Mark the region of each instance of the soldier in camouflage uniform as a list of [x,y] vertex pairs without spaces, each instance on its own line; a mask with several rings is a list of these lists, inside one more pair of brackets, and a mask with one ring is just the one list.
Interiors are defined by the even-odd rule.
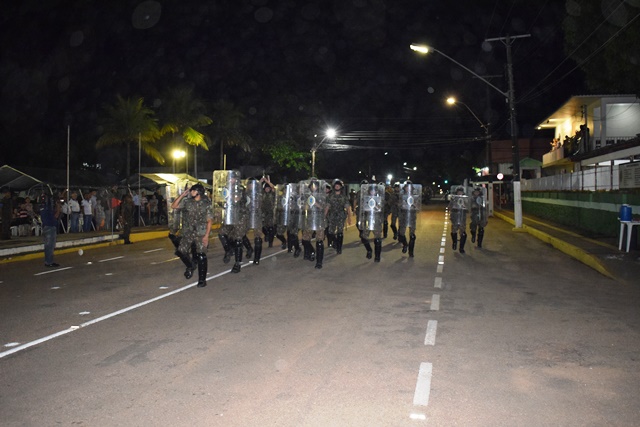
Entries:
[[[398,211],[399,217],[398,241],[403,244],[402,252],[406,254],[408,250],[409,257],[413,258],[416,239],[416,233],[415,235],[418,214],[421,209],[422,186],[419,184],[414,184],[410,181],[406,181],[399,196],[399,207]],[[409,240],[408,242],[406,234],[408,228],[409,232]]]
[[299,228],[299,208],[298,185],[294,184],[279,184],[276,188],[276,213],[277,235],[284,237],[284,232],[288,233],[286,239],[288,252],[293,254],[296,259],[301,253],[298,236]]
[[467,217],[469,210],[469,200],[464,186],[458,186],[452,194],[449,206],[449,212],[451,223],[452,250],[456,250],[458,247],[458,233],[460,234],[459,245],[459,253],[465,253],[464,249],[467,238],[466,227]]
[[470,224],[471,240],[472,243],[476,243],[476,230],[477,232],[477,247],[481,249],[484,235],[485,227],[487,222],[486,188],[479,186],[475,186],[472,191],[470,196],[471,218]]
[[389,225],[388,219],[391,214],[392,210],[392,206],[393,188],[388,185],[385,188],[384,200],[383,221],[383,225],[382,238],[387,238]]
[[397,226],[399,210],[400,202],[400,184],[397,182],[393,184],[392,192],[390,192],[388,201],[389,209],[391,216],[391,220],[390,227],[393,233],[393,240],[397,240],[398,236],[398,231]]
[[[257,266],[260,262],[261,258],[263,238],[262,229],[262,207],[261,209],[263,191],[261,181],[251,178],[246,181],[243,197],[246,202],[240,204],[241,211],[239,224],[234,227],[233,235],[237,242],[241,242],[247,250],[246,256],[250,259],[253,254],[253,263]],[[252,248],[247,233],[253,229],[254,241],[254,247]],[[234,265],[234,269],[240,270],[239,268]]]
[[274,237],[277,237],[281,242],[281,249],[285,249],[287,246],[286,240],[283,234],[277,231],[275,221],[275,186],[270,181],[268,176],[263,176],[260,181],[262,184],[263,190],[261,207],[262,223],[262,230],[269,247],[273,247]]
[[359,216],[360,238],[367,252],[366,255],[367,260],[372,258],[372,250],[369,239],[370,234],[372,231],[374,235],[375,257],[374,262],[380,262],[381,256],[382,238],[381,240],[384,217],[383,219],[384,201],[384,184],[362,184],[360,189]]
[[348,195],[346,194],[343,181],[339,179],[334,179],[332,186],[333,191],[327,196],[326,203],[326,214],[328,226],[327,229],[327,240],[332,242],[337,254],[341,254],[344,236],[345,219],[348,225],[351,225],[351,204]]
[[177,254],[186,266],[186,270],[184,274],[187,279],[191,278],[196,267],[193,263],[192,259],[189,255],[193,244],[195,247],[199,278],[197,286],[202,287],[206,286],[206,278],[208,265],[206,253],[209,245],[209,236],[213,220],[212,206],[210,200],[206,195],[204,187],[200,184],[195,184],[189,190],[182,193],[170,206],[174,209],[179,209],[182,217],[182,228],[181,239],[178,247]]
[[[300,184],[300,195],[302,204],[300,214],[300,225],[302,228],[302,240],[304,251],[304,260],[316,261],[315,268],[319,269],[323,268],[324,242],[325,226],[326,222],[325,213],[325,199],[324,182],[313,177],[308,181],[302,181]],[[314,230],[316,234],[316,247],[314,252],[311,242]]]

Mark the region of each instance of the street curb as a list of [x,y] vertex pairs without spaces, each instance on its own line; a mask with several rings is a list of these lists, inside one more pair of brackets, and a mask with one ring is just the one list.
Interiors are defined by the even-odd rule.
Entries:
[[[523,225],[523,229],[529,234],[538,239],[549,244],[555,248],[577,260],[597,271],[603,275],[612,279],[617,280],[619,279],[605,267],[598,258],[586,252],[580,248],[527,225]],[[494,216],[513,225],[516,225],[514,219],[494,211]]]
[[[123,245],[124,241],[118,241],[119,235],[107,235],[90,238],[60,242],[56,244],[55,254],[63,254],[77,251],[79,249],[88,250],[108,246],[119,245]],[[4,258],[0,260],[0,264],[44,258],[44,244],[39,244],[14,249],[13,253],[9,250],[4,250],[0,254]],[[137,242],[165,238],[168,236],[168,230],[163,230],[159,231],[151,231],[131,234],[131,242]]]

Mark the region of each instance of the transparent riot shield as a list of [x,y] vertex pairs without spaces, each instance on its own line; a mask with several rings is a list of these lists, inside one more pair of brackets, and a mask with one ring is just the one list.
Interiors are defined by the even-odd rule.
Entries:
[[378,232],[382,231],[384,220],[384,214],[385,188],[384,184],[362,184],[360,189],[359,214],[359,220],[360,230]]
[[487,225],[488,219],[488,213],[487,190],[485,187],[478,186],[471,189],[470,194],[471,222],[476,222],[479,226],[484,227]]
[[466,226],[467,219],[470,209],[470,199],[467,193],[467,189],[463,186],[452,186],[449,207],[449,214],[453,229],[454,231],[457,227],[464,229]]
[[400,191],[399,198],[400,203],[399,216],[398,216],[400,228],[405,228],[407,227],[415,230],[416,226],[418,213],[420,212],[422,205],[422,186],[418,184],[409,183],[411,184],[405,184]]
[[262,186],[260,181],[253,179],[246,181],[245,207],[245,211],[247,215],[247,227],[250,229],[261,230],[262,226],[261,205],[262,201]]
[[235,170],[216,170],[213,174],[213,184],[212,197],[214,218],[214,222],[226,225],[233,225],[238,224],[241,219],[240,205],[242,202],[243,187],[241,181],[241,175],[239,171]]
[[301,208],[299,218],[299,225],[302,230],[323,230],[326,228],[325,213],[326,200],[325,181],[313,178],[312,179],[299,182],[299,192],[301,204]]
[[292,220],[294,215],[297,215],[298,211],[297,201],[298,197],[297,193],[298,191],[298,186],[294,184],[278,184],[276,187],[275,205],[276,217],[276,225],[287,226],[294,225]]

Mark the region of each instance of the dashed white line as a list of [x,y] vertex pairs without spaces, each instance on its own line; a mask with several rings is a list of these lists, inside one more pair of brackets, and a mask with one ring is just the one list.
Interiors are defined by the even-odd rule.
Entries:
[[424,343],[426,345],[435,345],[435,341],[437,328],[437,321],[435,320],[429,320],[427,326],[427,328]]
[[428,404],[430,392],[430,387],[432,372],[432,363],[422,362],[420,367],[415,390],[414,395],[413,404],[421,406],[427,406]]
[[434,283],[434,287],[437,288],[442,288],[442,277],[436,277]]
[[158,248],[156,249],[149,250],[142,252],[145,253],[150,253],[158,251],[161,251],[165,249],[161,248]]
[[72,268],[74,267],[64,267],[58,269],[46,271],[38,273],[35,273],[34,276],[36,276],[53,273],[62,271],[67,270]]
[[440,295],[438,294],[433,294],[431,302],[430,310],[435,311],[439,310],[440,300]]
[[437,273],[442,273],[443,271],[443,269],[444,265],[438,265],[437,268]]
[[115,260],[124,258],[124,256],[119,256],[117,257],[111,258],[98,261],[98,262],[103,263],[101,262],[106,262]]

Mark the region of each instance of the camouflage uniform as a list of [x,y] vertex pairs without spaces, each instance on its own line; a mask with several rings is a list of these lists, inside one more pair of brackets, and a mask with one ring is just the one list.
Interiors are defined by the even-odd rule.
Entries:
[[[335,180],[333,187],[334,191],[333,191],[327,195],[326,203],[327,207],[327,221],[328,225],[327,230],[327,237],[328,241],[333,242],[333,246],[336,250],[337,254],[341,254],[344,236],[344,231],[345,221],[351,208],[351,204],[349,198],[344,192],[344,187],[341,181]],[[335,188],[337,186],[341,186],[340,190],[336,193]]]
[[[201,184],[195,184],[189,191],[190,196],[193,191],[197,191],[196,196],[190,197],[185,197],[183,192],[177,206],[174,200],[174,208],[179,210],[182,218],[181,239],[176,253],[186,266],[185,277],[189,279],[196,267],[193,262],[192,255],[197,261],[197,267],[199,271],[199,276],[198,287],[202,287],[206,286],[207,262],[207,258],[206,254],[208,247],[203,241],[210,231],[213,218],[212,203],[205,193],[204,188]],[[195,199],[200,195],[200,200]]]
[[[402,252],[405,253],[408,251],[409,257],[413,257],[416,239],[415,231],[418,214],[421,209],[422,186],[418,184],[414,184],[410,181],[406,181],[399,195],[398,210],[399,220],[398,237],[398,241],[403,244]],[[409,228],[409,241],[407,241],[406,232]]]
[[465,253],[464,247],[467,239],[466,226],[467,216],[469,209],[469,198],[466,196],[464,187],[460,186],[455,189],[452,194],[449,206],[449,212],[451,223],[452,250],[458,249],[458,231],[460,235],[459,246],[460,253]]
[[[300,184],[300,193],[302,204],[300,214],[300,224],[302,227],[302,240],[304,251],[304,260],[316,261],[315,268],[320,269],[322,268],[324,249],[324,239],[326,219],[325,216],[325,200],[326,194],[324,188],[324,181],[312,178],[308,181],[302,181]],[[316,233],[316,245],[315,252],[310,242],[314,232]]]
[[[297,191],[297,186],[294,184],[279,184],[276,189],[275,202],[275,212],[277,236],[283,243],[282,249],[287,248],[289,253],[293,252],[295,258],[299,257],[301,251],[298,238],[299,226],[299,211]],[[284,236],[285,232],[287,236],[285,240]]]
[[359,218],[360,239],[366,250],[366,259],[372,259],[372,250],[369,239],[370,234],[372,231],[374,235],[375,257],[374,262],[380,262],[381,255],[382,239],[381,240],[384,218],[384,202],[385,192],[383,184],[362,184],[360,191],[360,199],[358,212]]
[[399,212],[399,208],[400,200],[399,195],[400,187],[399,183],[395,183],[392,190],[389,195],[388,203],[389,209],[391,216],[391,220],[390,227],[393,233],[393,240],[396,240],[398,238],[397,234],[397,224]]
[[477,187],[472,190],[470,199],[471,209],[471,223],[470,221],[471,242],[476,244],[476,230],[477,232],[477,247],[481,249],[484,235],[484,228],[487,224],[486,189],[481,187]]

